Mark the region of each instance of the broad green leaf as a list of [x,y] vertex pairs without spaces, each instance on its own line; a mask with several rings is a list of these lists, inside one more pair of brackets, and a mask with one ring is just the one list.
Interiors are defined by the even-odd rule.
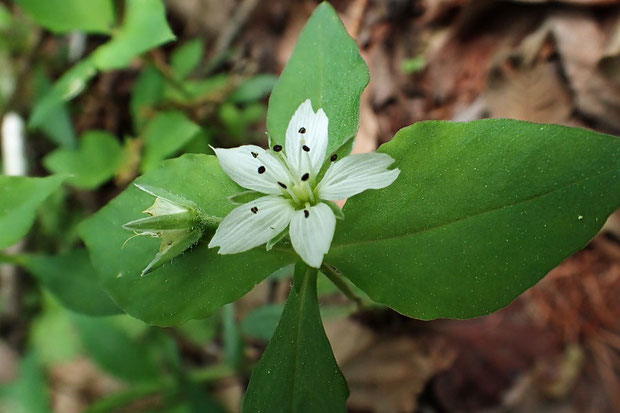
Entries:
[[52,176],[44,178],[33,178],[8,176],[0,175],[0,249],[7,247],[17,242],[28,232],[34,221],[36,212],[38,208],[49,195],[59,188],[62,183],[66,178],[65,176]]
[[[140,273],[159,251],[160,239],[142,236],[128,240],[133,234],[122,228],[123,224],[143,217],[142,211],[153,204],[154,197],[132,185],[91,218],[81,225],[80,233],[88,248],[94,265],[98,271],[107,291],[118,305],[130,315],[152,324],[163,325],[180,324],[190,319],[206,317],[223,305],[236,300],[275,270],[293,261],[295,256],[287,251],[272,251],[268,254],[262,247],[237,255],[218,255],[215,249],[208,249],[207,244],[213,233],[213,228],[206,230],[204,238],[192,249],[144,277],[140,277]],[[195,203],[204,213],[214,217],[223,217],[235,207],[226,198],[242,190],[229,179],[221,169],[215,157],[204,155],[186,155],[163,163],[161,168],[151,171],[135,181],[140,184],[157,186]]]
[[109,70],[122,68],[128,65],[133,58],[151,49],[175,39],[176,38],[167,24],[163,0],[127,0],[125,3],[124,18],[120,28],[109,42],[99,47],[92,55],[93,61],[96,67],[101,70]]
[[[54,142],[61,146],[72,148],[76,148],[76,138],[75,133],[68,109],[62,101],[61,103],[49,110],[44,120],[40,122],[40,130]],[[35,81],[36,95],[41,100],[51,88],[51,83],[42,69],[35,71]]]
[[276,76],[269,74],[259,74],[251,77],[242,82],[231,94],[228,99],[232,102],[237,103],[249,103],[254,102],[268,96],[278,79]]
[[196,38],[181,45],[174,50],[171,57],[171,69],[178,79],[184,79],[199,65],[203,57],[205,46],[201,38]]
[[25,256],[20,263],[31,273],[67,308],[80,313],[96,316],[116,314],[121,312],[102,288],[98,279],[96,273],[85,250],[76,250],[55,256]]
[[109,372],[120,378],[132,381],[157,381],[160,375],[155,362],[144,348],[144,344],[132,339],[124,330],[115,325],[110,318],[93,318],[76,314],[72,317],[80,333],[84,346],[96,363]]
[[241,329],[242,333],[251,337],[263,340],[270,340],[276,329],[283,311],[283,306],[279,304],[268,304],[260,307],[249,313],[243,320],[241,324]]
[[369,81],[368,69],[360,54],[356,41],[350,37],[332,6],[325,2],[318,6],[302,31],[292,55],[270,97],[267,124],[271,144],[285,144],[285,134],[289,121],[299,105],[307,99],[311,99],[314,110],[323,109],[329,119],[329,141],[327,152],[327,157],[354,137],[359,127],[359,110],[361,94]]
[[36,356],[31,353],[22,358],[19,369],[19,375],[16,380],[0,387],[0,406],[5,412],[18,413],[51,413],[50,400],[50,396],[47,389],[45,377],[38,364]]
[[15,0],[15,2],[21,6],[27,14],[43,27],[57,33],[65,33],[77,30],[94,33],[109,33],[114,25],[115,19],[115,14],[114,5],[112,0]]
[[162,100],[164,93],[165,80],[156,67],[152,65],[148,65],[142,71],[139,76],[134,85],[131,97],[130,106],[134,128],[137,132],[141,131],[144,126],[148,121],[151,116],[151,112],[155,113],[155,106]]
[[182,112],[174,111],[169,111],[160,113],[150,121],[145,130],[144,135],[145,152],[142,161],[142,171],[148,171],[154,169],[164,159],[176,153],[193,139],[200,130],[200,127],[189,119]]
[[486,314],[505,306],[567,257],[584,247],[602,226],[606,219],[620,204],[620,139],[580,129],[499,119],[463,123],[441,122],[422,122],[401,130],[392,141],[379,150],[392,156],[402,173],[391,186],[379,191],[368,191],[349,200],[344,208],[345,220],[339,224],[327,261],[335,266],[373,299],[411,317],[426,319],[441,317],[467,318]]
[[44,159],[44,164],[47,169],[55,173],[64,173],[72,175],[67,181],[67,183],[81,189],[94,189],[112,178],[122,159],[123,153],[119,141],[112,135],[104,131],[93,131],[85,132],[79,141],[79,146],[77,150],[65,148],[60,148],[49,154]]
[[299,263],[295,270],[295,280],[278,326],[265,352],[261,358],[252,375],[243,405],[243,412],[248,413],[260,412],[285,413],[346,412],[345,404],[349,393],[346,382],[335,360],[320,318],[316,286],[316,270],[310,269]]
[[63,102],[73,99],[83,91],[87,84],[97,73],[95,68],[91,59],[85,59],[71,68],[59,78],[44,96],[36,102],[31,116],[29,122],[29,127],[41,127],[55,111],[61,110]]

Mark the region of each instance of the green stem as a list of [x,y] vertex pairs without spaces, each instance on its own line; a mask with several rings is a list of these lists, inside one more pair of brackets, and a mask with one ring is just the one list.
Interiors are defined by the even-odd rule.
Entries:
[[194,370],[189,373],[189,377],[191,381],[198,382],[209,382],[233,376],[235,372],[232,368],[224,364],[216,365]]
[[151,63],[171,86],[178,90],[185,98],[189,99],[193,98],[191,94],[187,89],[181,80],[177,79],[171,68],[165,63],[161,57],[154,53],[150,53],[145,57],[147,61]]
[[357,305],[358,309],[361,309],[363,305],[361,298],[355,294],[348,284],[345,281],[342,276],[335,268],[325,262],[321,267],[321,271],[334,283],[343,294]]
[[14,264],[19,265],[23,262],[24,256],[21,254],[7,254],[3,252],[0,251],[0,264],[4,263],[9,264]]

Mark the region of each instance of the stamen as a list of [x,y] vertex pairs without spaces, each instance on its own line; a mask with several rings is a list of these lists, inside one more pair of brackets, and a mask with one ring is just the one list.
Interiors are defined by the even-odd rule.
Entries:
[[309,211],[304,209],[304,214],[305,218],[308,218],[310,214]]
[[251,154],[253,157],[253,158],[257,158],[258,157],[258,153],[252,151]]
[[309,173],[306,173],[302,175],[301,180],[303,181],[307,181],[309,178]]
[[275,152],[279,152],[284,148],[280,145],[275,145],[273,148],[273,149]]
[[261,165],[258,169],[258,173],[261,174],[263,174],[266,170],[265,166],[263,166]]
[[278,183],[282,188],[287,189],[287,186],[283,183],[278,181]]
[[333,162],[337,160],[337,154],[333,154],[330,158],[331,161]]
[[314,204],[315,200],[314,194],[313,192],[308,181],[305,181],[305,188],[307,191],[310,197],[311,202],[313,202]]
[[300,202],[300,200],[299,199],[291,189],[287,188],[286,190],[289,195],[290,195],[292,199],[295,204],[299,204]]
[[306,129],[305,127],[301,127],[298,131],[300,134],[304,134],[306,133]]
[[257,214],[258,210],[259,209],[255,206],[250,209],[252,213]]
[[304,145],[303,144],[302,148],[305,152],[309,152],[310,150],[310,148],[308,146]]

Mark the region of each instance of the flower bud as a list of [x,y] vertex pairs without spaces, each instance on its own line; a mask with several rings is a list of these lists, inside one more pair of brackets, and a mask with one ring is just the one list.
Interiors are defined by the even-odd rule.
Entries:
[[162,189],[140,184],[134,184],[141,190],[155,196],[154,204],[142,212],[151,216],[124,223],[123,228],[133,231],[138,236],[143,235],[160,238],[161,242],[160,249],[153,259],[144,269],[140,276],[144,276],[153,271],[196,244],[202,236],[204,227],[199,216],[198,209],[193,202],[170,193]]

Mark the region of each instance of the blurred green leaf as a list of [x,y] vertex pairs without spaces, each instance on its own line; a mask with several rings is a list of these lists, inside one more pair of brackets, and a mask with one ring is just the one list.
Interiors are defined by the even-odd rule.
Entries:
[[241,337],[238,323],[236,317],[234,303],[226,304],[222,309],[222,336],[224,348],[224,358],[227,364],[234,369],[238,369],[240,366],[243,359],[243,342]]
[[78,203],[74,202],[66,188],[62,188],[53,193],[42,203],[37,212],[37,225],[38,235],[36,248],[41,250],[50,249],[61,251],[66,251],[72,248],[80,242],[77,225],[89,214]]
[[159,381],[160,373],[155,363],[142,344],[136,340],[132,340],[128,334],[107,318],[94,318],[74,314],[72,317],[79,331],[86,349],[96,363],[104,369],[117,377],[131,381]]
[[142,160],[142,171],[148,171],[157,167],[162,160],[176,153],[194,138],[200,130],[199,126],[187,118],[182,112],[174,111],[158,113],[149,123],[145,128],[144,137],[145,151]]
[[118,314],[122,311],[115,305],[107,294],[102,288],[98,279],[96,273],[85,250],[79,249],[55,256],[25,256],[21,264],[39,280],[48,290],[54,294],[63,305],[69,309],[77,312],[95,316]]
[[29,337],[29,343],[32,348],[36,350],[38,358],[43,365],[50,366],[62,362],[66,362],[72,360],[78,356],[82,348],[81,341],[69,315],[68,311],[64,309],[61,305],[48,294],[44,294],[42,306],[44,310],[32,321]]
[[194,345],[203,346],[205,345],[214,339],[217,333],[218,328],[217,317],[208,317],[208,318],[197,320],[191,320],[177,327],[177,328],[185,338],[192,342]]
[[15,2],[23,8],[26,13],[42,26],[54,32],[61,33],[65,33],[77,30],[94,33],[110,33],[115,21],[115,14],[114,5],[112,0],[15,0]]
[[55,113],[64,102],[72,99],[83,91],[87,84],[97,73],[95,68],[91,59],[85,59],[71,68],[60,77],[43,97],[37,100],[29,120],[29,126],[34,128],[42,126],[49,118],[50,114]]
[[413,58],[407,59],[402,62],[401,69],[405,74],[409,74],[416,73],[421,71],[425,68],[427,64],[426,60],[424,56],[420,55]]
[[[39,129],[54,142],[61,146],[71,148],[75,148],[77,144],[74,128],[67,108],[63,100],[49,109],[46,116],[39,123]],[[35,106],[42,100],[51,89],[52,85],[50,81],[47,77],[42,68],[38,68],[35,72],[35,86],[37,98],[37,102]]]
[[607,218],[620,204],[620,138],[585,130],[554,125],[543,125],[504,119],[493,119],[466,123],[444,122],[421,122],[402,130],[378,151],[391,155],[401,172],[397,180],[385,189],[365,192],[348,200],[344,208],[345,220],[339,223],[327,260],[373,299],[409,316],[424,319],[443,317],[466,318],[487,314],[505,306],[567,257],[584,247],[597,233]]
[[57,175],[44,178],[35,178],[8,176],[0,175],[0,220],[0,248],[5,248],[17,242],[28,232],[34,221],[36,210],[50,194],[57,190],[66,178],[66,176]]
[[297,413],[334,412],[346,412],[345,404],[349,393],[345,380],[337,364],[324,331],[320,316],[316,288],[316,271],[298,263],[295,270],[295,282],[290,293],[279,324],[272,339],[254,371],[247,390],[243,406],[243,412]]
[[[328,157],[346,143],[352,141],[359,127],[359,111],[361,94],[369,81],[369,72],[366,64],[360,55],[357,43],[348,33],[333,7],[325,1],[317,7],[301,33],[294,51],[270,97],[267,122],[271,145],[279,144],[284,146],[286,132],[290,119],[301,103],[307,99],[311,99],[314,110],[323,109],[329,119],[329,141],[326,153]],[[346,149],[350,152],[350,144]]]
[[201,38],[196,38],[185,43],[177,47],[171,55],[171,69],[178,79],[184,79],[199,65],[203,57],[205,46]]
[[130,107],[134,128],[137,132],[141,131],[144,126],[148,121],[150,112],[154,112],[155,106],[162,100],[164,93],[165,80],[161,74],[154,65],[147,65],[141,72],[133,87],[131,98]]
[[226,94],[230,86],[230,76],[226,74],[222,73],[210,77],[206,79],[188,79],[182,82],[183,88],[181,91],[178,87],[168,84],[165,90],[165,98],[174,102],[185,104],[192,104],[211,100],[217,103],[221,98],[221,96]]
[[0,4],[0,31],[2,31],[6,30],[10,28],[13,22],[13,17],[11,13],[4,4]]
[[47,155],[43,161],[46,168],[54,173],[64,173],[73,175],[67,179],[67,183],[81,189],[94,189],[112,178],[122,159],[123,154],[121,146],[117,139],[112,135],[104,131],[93,130],[85,133],[79,140],[79,146],[77,150],[60,148]]
[[239,139],[247,140],[248,136],[248,130],[251,125],[263,119],[264,119],[266,110],[263,104],[259,103],[251,104],[244,108],[238,108],[235,104],[229,103],[223,103],[219,109],[219,117],[226,127],[226,132],[233,137]]
[[50,400],[44,375],[37,363],[37,359],[34,354],[30,353],[21,360],[19,372],[19,376],[16,381],[7,384],[0,387],[0,410],[9,413],[51,413]]
[[167,23],[164,4],[162,0],[126,0],[125,5],[124,18],[121,26],[114,34],[111,40],[97,49],[92,56],[94,64],[99,70],[109,70],[127,67],[133,58],[151,49],[175,39],[175,37]]
[[268,96],[271,91],[278,80],[277,76],[269,74],[259,74],[251,77],[242,82],[231,94],[229,97],[229,101],[236,103],[247,103],[254,102]]
[[253,338],[267,341],[271,339],[275,331],[282,314],[284,306],[280,304],[269,304],[257,308],[248,314],[243,320],[241,324],[241,329],[242,333]]
[[[159,249],[160,240],[149,237],[138,237],[126,242],[132,233],[122,228],[123,224],[142,217],[142,211],[153,204],[153,197],[131,185],[119,196],[80,226],[80,233],[88,248],[95,267],[101,276],[105,288],[119,306],[131,315],[152,324],[163,325],[180,324],[190,319],[206,317],[223,305],[239,298],[269,274],[295,259],[294,254],[283,250],[273,250],[267,254],[263,247],[235,255],[220,255],[213,249],[207,248],[207,241],[212,235],[214,229],[207,229],[205,240],[200,242],[192,249],[144,277],[139,277],[142,270],[152,259]],[[221,169],[216,157],[204,155],[185,155],[180,158],[164,162],[160,168],[150,171],[136,181],[141,184],[155,185],[195,203],[203,213],[213,217],[225,217],[234,207],[226,198],[241,190]]]

